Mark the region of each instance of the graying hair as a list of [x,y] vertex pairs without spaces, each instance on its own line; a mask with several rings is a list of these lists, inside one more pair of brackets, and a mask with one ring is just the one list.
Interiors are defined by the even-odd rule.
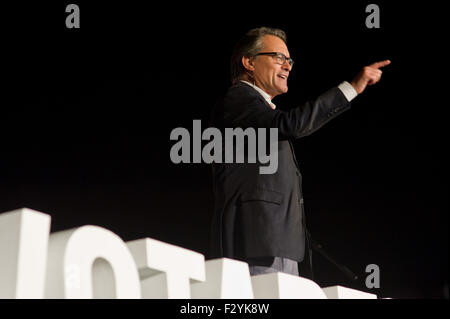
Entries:
[[246,71],[245,67],[242,64],[242,57],[253,57],[264,48],[263,39],[265,35],[271,35],[276,36],[283,40],[286,44],[287,40],[286,33],[280,29],[265,27],[258,27],[250,30],[238,41],[233,50],[230,63],[231,82],[234,84],[240,79],[242,74]]

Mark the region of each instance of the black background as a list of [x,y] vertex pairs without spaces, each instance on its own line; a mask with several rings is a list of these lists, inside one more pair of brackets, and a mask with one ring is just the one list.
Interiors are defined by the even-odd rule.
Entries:
[[[113,231],[126,241],[146,237],[154,238],[208,255],[209,224],[213,207],[210,168],[205,164],[173,164],[170,160],[170,132],[177,127],[192,129],[192,119],[201,119],[205,124],[215,100],[229,87],[229,59],[233,45],[243,33],[254,27],[265,26],[277,27],[287,31],[289,51],[296,63],[289,79],[289,93],[273,100],[281,110],[294,107],[353,76],[365,65],[388,58],[393,63],[385,68],[381,82],[371,87],[353,101],[352,108],[312,135],[294,142],[304,181],[305,205],[309,231],[327,252],[360,276],[358,282],[352,282],[321,256],[314,253],[314,280],[321,286],[340,285],[375,293],[381,297],[404,298],[448,298],[448,182],[444,164],[444,126],[446,105],[437,98],[431,61],[426,57],[434,43],[432,19],[438,9],[406,2],[393,4],[379,0],[381,29],[366,29],[365,24],[367,2],[326,3],[272,2],[223,2],[197,3],[110,1],[75,1],[81,9],[81,29],[67,29],[65,8],[70,2],[41,2],[1,5],[2,72],[0,115],[0,212],[26,207],[51,214],[53,232],[90,224],[101,226]],[[365,266],[377,263],[381,272],[381,289],[365,288]]]

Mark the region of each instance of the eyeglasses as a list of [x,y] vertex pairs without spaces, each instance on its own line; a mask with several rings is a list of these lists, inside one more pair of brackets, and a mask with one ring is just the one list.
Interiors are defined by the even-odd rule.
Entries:
[[288,62],[292,69],[294,62],[292,58],[290,58],[286,57],[283,53],[277,52],[262,52],[255,54],[255,56],[264,55],[266,55],[271,56],[275,58],[277,64],[281,64],[282,65],[286,63],[286,61]]

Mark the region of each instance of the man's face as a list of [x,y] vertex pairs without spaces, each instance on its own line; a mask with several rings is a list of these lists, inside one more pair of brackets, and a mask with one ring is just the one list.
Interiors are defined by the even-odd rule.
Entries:
[[[255,84],[269,94],[272,98],[280,94],[286,93],[288,91],[287,80],[291,67],[287,61],[282,65],[278,64],[274,56],[261,55],[254,58],[254,69],[253,73]],[[270,35],[266,35],[263,39],[264,47],[260,52],[279,52],[283,54],[289,59],[290,55],[286,45],[283,40],[278,37]]]

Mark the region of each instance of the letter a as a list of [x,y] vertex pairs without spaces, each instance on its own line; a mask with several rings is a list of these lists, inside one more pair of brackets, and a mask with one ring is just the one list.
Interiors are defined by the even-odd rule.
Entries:
[[[173,145],[170,151],[170,156],[171,160],[175,165],[181,162],[186,163],[190,163],[190,136],[189,131],[181,127],[177,128],[173,129],[170,135],[170,140],[177,140],[177,138],[181,136],[181,139],[177,143]],[[180,157],[179,153],[180,149],[182,153]]]
[[80,10],[78,5],[74,4],[70,4],[66,6],[66,13],[70,13],[67,17],[65,23],[66,23],[66,27],[70,29],[73,28],[80,28]]
[[380,10],[378,5],[374,4],[368,4],[366,8],[366,13],[372,12],[366,18],[366,19],[365,23],[367,28],[371,29],[372,28],[380,28]]
[[380,288],[380,273],[379,266],[375,264],[371,264],[366,267],[366,273],[370,273],[366,278],[366,287],[370,289],[375,288]]

